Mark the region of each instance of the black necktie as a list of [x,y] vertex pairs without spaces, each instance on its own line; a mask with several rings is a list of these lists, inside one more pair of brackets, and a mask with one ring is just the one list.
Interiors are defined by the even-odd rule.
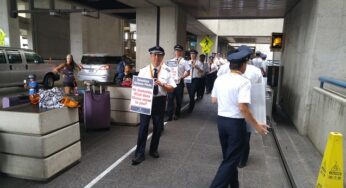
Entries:
[[[158,85],[155,85],[154,87],[153,94],[156,95],[158,94]],[[154,79],[156,80],[158,76],[157,73],[158,73],[156,68],[154,68]]]

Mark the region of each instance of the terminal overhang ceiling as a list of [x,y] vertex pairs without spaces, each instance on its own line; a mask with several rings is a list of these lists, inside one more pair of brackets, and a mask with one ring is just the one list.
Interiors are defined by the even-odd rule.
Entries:
[[[99,10],[112,9],[125,9],[127,10],[132,8],[156,6],[167,6],[178,5],[184,9],[196,19],[227,19],[250,18],[284,18],[285,16],[300,0],[71,0],[73,1]],[[135,19],[135,13],[131,12],[132,13],[123,13],[119,15],[129,19]]]
[[171,0],[175,3],[187,10],[191,15],[197,19],[218,19],[253,18],[284,18],[287,13],[300,1],[298,0]]

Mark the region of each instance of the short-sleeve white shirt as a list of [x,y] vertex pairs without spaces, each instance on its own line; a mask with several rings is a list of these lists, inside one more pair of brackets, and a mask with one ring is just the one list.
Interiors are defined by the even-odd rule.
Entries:
[[218,71],[218,67],[215,63],[209,64],[208,62],[208,74],[214,73],[214,72]]
[[218,77],[224,74],[226,74],[230,72],[229,64],[231,63],[228,62],[226,63],[225,64],[221,66],[217,73],[217,75]]
[[[160,70],[158,74],[158,80],[163,84],[167,84],[175,88],[176,86],[176,84],[173,78],[172,78],[168,68],[164,66],[160,66],[156,68],[160,69]],[[149,65],[141,69],[140,70],[138,75],[139,77],[148,78],[152,78],[151,70],[150,65]],[[159,90],[158,89],[158,94],[155,96],[166,96],[167,94],[167,93],[162,87],[158,86]]]
[[217,98],[218,108],[218,115],[221,116],[231,118],[244,118],[239,108],[239,103],[245,103],[250,104],[251,100],[251,84],[249,80],[243,76],[238,74],[233,73],[229,73],[221,76],[217,78],[214,84],[214,88],[213,88],[211,96]]
[[263,68],[263,60],[261,58],[257,57],[253,59],[252,62],[253,65],[259,68]]
[[244,76],[249,79],[252,85],[255,84],[257,84],[262,83],[263,77],[260,69],[256,67],[253,65],[251,65],[247,64],[246,69],[243,75]]
[[[193,78],[199,78],[201,77],[203,73],[199,73],[199,70],[196,68],[192,68],[192,60],[190,60],[188,61],[190,68],[191,66],[190,74],[192,79]],[[203,71],[204,69],[203,63],[202,63],[198,60],[196,60],[195,66],[196,66],[201,70]]]

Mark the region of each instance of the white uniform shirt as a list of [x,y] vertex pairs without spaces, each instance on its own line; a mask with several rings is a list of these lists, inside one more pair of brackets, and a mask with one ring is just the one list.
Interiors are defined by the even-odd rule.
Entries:
[[[182,57],[178,58],[174,58],[169,61],[176,61],[178,64],[178,77],[181,78],[184,74],[186,72],[190,71],[191,68],[188,61],[187,61]],[[178,84],[180,80],[176,80],[176,84]]]
[[258,57],[257,57],[253,59],[252,62],[253,65],[261,69],[262,67],[263,69],[263,62],[262,58]]
[[229,67],[230,63],[228,62],[226,63],[220,67],[220,68],[217,73],[217,75],[218,77],[224,74],[226,74],[230,72],[230,68]]
[[[190,60],[188,61],[190,68],[191,66],[190,74],[192,79],[195,78],[201,78],[203,74],[203,72],[201,74],[200,72],[197,68],[193,68],[192,65],[192,60]],[[201,70],[203,71],[204,69],[203,68],[203,64],[198,60],[196,60],[195,66],[196,66]]]
[[227,60],[224,60],[224,59],[220,57],[220,58],[215,57],[214,59],[214,63],[220,67],[221,66],[227,62]]
[[251,84],[249,80],[243,76],[238,74],[233,73],[229,73],[221,76],[216,79],[214,85],[211,96],[217,98],[218,108],[218,115],[221,116],[231,118],[244,118],[239,108],[239,103],[246,103],[250,104],[251,100]]
[[[176,84],[174,80],[171,76],[168,68],[163,66],[158,66],[160,67],[156,67],[161,70],[158,72],[158,80],[163,84],[167,84],[175,88],[176,86]],[[139,77],[148,78],[152,79],[152,75],[153,73],[154,75],[154,70],[152,70],[152,74],[151,73],[151,66],[149,65],[141,69],[140,70],[138,76]],[[158,86],[158,94],[155,96],[166,96],[167,94],[167,93],[162,87]],[[154,68],[153,65],[152,68]]]
[[214,72],[218,71],[218,67],[215,63],[209,64],[208,62],[208,74],[214,73]]
[[246,70],[243,75],[244,76],[249,79],[252,85],[255,84],[257,84],[262,83],[263,77],[260,69],[254,66],[255,65],[250,65],[248,64],[247,63]]

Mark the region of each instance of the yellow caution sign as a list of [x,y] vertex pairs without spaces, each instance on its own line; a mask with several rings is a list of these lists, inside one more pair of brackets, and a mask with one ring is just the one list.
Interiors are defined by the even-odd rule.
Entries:
[[209,37],[210,36],[207,36],[203,38],[200,43],[199,43],[202,49],[203,53],[210,53],[211,51],[211,47],[212,47],[214,43]]
[[5,40],[6,34],[0,27],[0,46],[5,46]]
[[343,179],[344,175],[343,162],[343,138],[342,134],[335,132],[330,132],[327,144],[325,150],[319,173],[319,174],[315,188],[343,188]]

